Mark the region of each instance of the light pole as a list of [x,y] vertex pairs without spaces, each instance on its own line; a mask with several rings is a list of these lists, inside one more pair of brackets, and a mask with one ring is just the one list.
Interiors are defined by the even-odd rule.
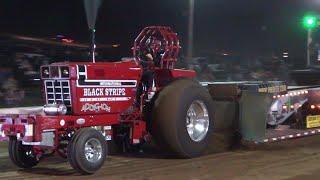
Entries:
[[188,45],[187,56],[187,60],[190,61],[192,59],[193,55],[193,42],[194,26],[194,0],[189,0],[189,10],[188,27]]
[[310,29],[308,29],[308,33],[307,38],[308,38],[307,41],[307,67],[309,67],[311,63],[310,60],[310,46],[312,42],[312,30]]
[[317,18],[314,16],[305,16],[303,20],[303,23],[304,27],[308,30],[307,37],[307,67],[310,67],[311,63],[310,56],[310,46],[312,42],[312,29],[316,28],[317,26]]

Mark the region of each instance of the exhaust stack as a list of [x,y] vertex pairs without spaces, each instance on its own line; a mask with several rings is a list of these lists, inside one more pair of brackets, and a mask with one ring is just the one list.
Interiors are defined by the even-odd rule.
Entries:
[[103,0],[84,0],[84,5],[86,13],[87,21],[89,29],[91,36],[91,44],[90,46],[92,58],[92,62],[95,63],[95,51],[96,47],[95,40],[95,26],[98,13],[99,8],[101,5]]

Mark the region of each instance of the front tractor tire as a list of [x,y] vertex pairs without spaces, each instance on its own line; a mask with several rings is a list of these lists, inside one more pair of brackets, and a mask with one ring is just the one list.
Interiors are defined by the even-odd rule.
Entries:
[[31,168],[37,165],[39,161],[37,159],[32,150],[32,146],[30,146],[22,145],[22,142],[17,140],[17,138],[15,137],[10,137],[8,148],[9,156],[11,160],[14,164],[20,168],[22,168],[26,169]]
[[155,100],[152,112],[152,125],[151,133],[158,145],[162,146],[162,148],[182,158],[193,158],[201,155],[206,151],[213,126],[213,104],[209,92],[199,84],[199,83],[189,79],[180,79],[171,83],[161,91]]
[[105,161],[107,153],[107,144],[102,134],[98,131],[92,128],[83,128],[76,132],[72,139],[69,143],[67,153],[68,159],[70,164],[74,169],[80,173],[85,175],[92,174],[98,170],[102,167]]

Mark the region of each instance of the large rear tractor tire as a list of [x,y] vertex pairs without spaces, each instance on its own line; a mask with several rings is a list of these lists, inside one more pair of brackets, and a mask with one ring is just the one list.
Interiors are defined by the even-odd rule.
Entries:
[[154,103],[152,114],[152,121],[151,119],[152,127],[151,132],[157,144],[178,156],[184,158],[193,158],[201,155],[206,151],[213,126],[213,103],[210,95],[206,89],[200,86],[198,82],[188,79],[181,79],[173,82],[160,91]]
[[32,146],[30,146],[22,145],[22,142],[17,140],[16,137],[10,137],[8,148],[9,156],[11,160],[14,164],[20,168],[22,168],[26,169],[31,168],[37,165],[39,161],[37,159],[32,150]]
[[104,138],[102,134],[98,131],[92,128],[84,128],[77,132],[69,143],[68,148],[68,154],[67,152],[69,162],[73,168],[77,171],[82,174],[92,174],[98,170],[102,167],[105,161],[107,153],[107,143]]

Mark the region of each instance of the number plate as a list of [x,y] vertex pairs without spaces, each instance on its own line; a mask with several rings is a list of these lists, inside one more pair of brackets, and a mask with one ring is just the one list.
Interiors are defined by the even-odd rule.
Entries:
[[320,127],[320,115],[316,115],[314,116],[307,116],[306,122],[307,128],[311,128]]

